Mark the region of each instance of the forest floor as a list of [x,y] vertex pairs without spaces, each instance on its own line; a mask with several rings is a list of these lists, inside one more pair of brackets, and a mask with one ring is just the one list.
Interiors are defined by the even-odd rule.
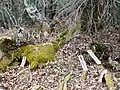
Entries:
[[[57,56],[56,61],[48,63],[45,67],[34,70],[33,71],[29,70],[28,66],[23,67],[25,68],[20,68],[20,66],[19,65],[14,67],[15,68],[8,68],[6,72],[2,73],[0,73],[0,77],[2,77],[2,79],[0,81],[0,90],[36,90],[32,88],[38,87],[42,89],[36,89],[39,90],[58,90],[60,82],[64,79],[64,77],[70,73],[70,79],[67,84],[68,90],[108,90],[107,86],[106,86],[105,82],[98,82],[98,81],[103,70],[98,68],[92,59],[89,57],[90,58],[87,64],[88,70],[88,74],[86,80],[82,80],[81,78],[82,68],[80,62],[78,58],[78,55],[81,54],[80,50],[86,49],[87,45],[88,47],[91,41],[97,41],[108,44],[108,45],[112,46],[112,59],[115,59],[116,57],[120,57],[120,29],[114,29],[113,31],[113,28],[109,30],[103,30],[102,32],[98,32],[92,35],[89,35],[85,33],[81,32],[77,32],[73,37],[70,42],[66,43],[59,51],[57,54]],[[114,78],[114,82],[116,90],[120,90],[120,77],[119,75],[119,78],[115,79]],[[118,70],[112,70],[112,67],[111,70],[109,69],[108,69],[112,75],[118,74],[120,75],[120,69]]]

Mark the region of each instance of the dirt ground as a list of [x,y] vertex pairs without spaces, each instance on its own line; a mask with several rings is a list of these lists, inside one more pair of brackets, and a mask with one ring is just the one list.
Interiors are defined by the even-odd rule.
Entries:
[[[70,73],[70,79],[67,84],[68,88],[68,90],[108,90],[107,86],[106,86],[105,82],[98,82],[102,69],[99,69],[94,62],[95,61],[92,61],[90,57],[86,60],[90,60],[91,61],[87,61],[88,73],[86,80],[82,80],[81,78],[82,68],[79,60],[77,56],[81,54],[81,51],[87,49],[87,48],[91,42],[92,41],[98,41],[106,44],[111,46],[112,47],[111,58],[115,61],[116,59],[119,64],[120,62],[120,29],[116,29],[112,28],[108,30],[103,30],[102,32],[98,32],[93,35],[87,34],[80,31],[76,33],[73,37],[70,42],[66,43],[57,54],[57,56],[56,61],[48,63],[45,67],[41,68],[39,68],[36,70],[31,71],[28,66],[23,67],[25,68],[20,68],[19,65],[18,65],[13,68],[8,68],[6,72],[2,73],[0,73],[0,90],[35,90],[32,88],[37,87],[42,88],[38,90],[58,90],[60,82],[63,80],[66,75]],[[120,74],[120,69],[116,70],[113,70],[111,67],[111,71],[109,68],[108,70],[110,71],[111,75],[114,75],[118,74],[119,76],[119,77],[113,78],[116,90],[120,90]]]

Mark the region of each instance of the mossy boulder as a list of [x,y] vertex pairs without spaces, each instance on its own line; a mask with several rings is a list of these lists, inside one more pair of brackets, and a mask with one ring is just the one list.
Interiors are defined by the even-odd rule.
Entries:
[[32,45],[23,46],[17,49],[19,50],[16,52],[15,53],[15,57],[19,57],[24,56],[26,57],[28,62],[29,62],[30,66],[31,69],[35,69],[39,64],[44,64],[48,62],[54,61],[56,56],[56,52],[54,47],[52,43],[46,43],[42,44]]
[[0,72],[4,71],[7,67],[8,66],[9,66],[12,61],[8,58],[9,57],[4,56],[0,59]]
[[5,36],[1,36],[0,39],[0,72],[5,70],[7,67],[8,66],[12,63],[13,59],[12,61],[12,51],[14,51],[17,47],[15,45],[14,41],[11,41],[13,40],[9,37]]

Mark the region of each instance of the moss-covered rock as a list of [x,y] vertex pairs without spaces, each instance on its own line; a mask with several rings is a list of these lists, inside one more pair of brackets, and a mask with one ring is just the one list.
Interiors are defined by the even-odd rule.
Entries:
[[1,36],[0,39],[0,72],[5,70],[7,67],[8,66],[10,65],[13,60],[12,59],[12,53],[11,52],[15,50],[17,47],[15,45],[14,41],[11,41],[13,40],[9,37],[5,36]]
[[11,61],[12,62],[7,56],[3,56],[0,60],[0,72],[5,70],[6,69],[9,64],[10,66]]
[[39,64],[43,64],[48,62],[53,61],[55,60],[56,52],[52,43],[43,43],[45,44],[31,45],[23,46],[17,49],[19,50],[16,52],[15,53],[15,57],[26,56],[28,63],[29,61],[30,67],[31,69],[35,69],[38,65]]
[[5,53],[9,53],[9,52],[18,48],[18,46],[16,46],[15,42],[13,40],[9,39],[1,39],[0,42],[0,50]]

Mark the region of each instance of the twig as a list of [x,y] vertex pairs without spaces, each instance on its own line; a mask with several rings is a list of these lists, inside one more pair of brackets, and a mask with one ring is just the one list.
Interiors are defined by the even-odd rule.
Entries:
[[87,76],[87,73],[88,69],[85,61],[84,62],[84,57],[81,55],[78,56],[78,57],[82,66],[83,70],[82,74],[81,75],[82,80],[85,80]]
[[92,50],[87,50],[88,53],[92,58],[98,65],[102,63],[101,62],[96,56],[93,52]]
[[83,69],[83,71],[88,71],[88,70],[85,60],[84,62],[84,57],[81,55],[78,56],[78,57]]
[[98,81],[99,82],[101,83],[104,76],[107,72],[107,70],[106,68],[103,72],[102,70],[100,77]]
[[27,57],[23,56],[22,61],[20,67],[24,67],[24,66],[26,62],[26,58]]
[[22,70],[18,73],[17,74],[18,77],[19,75],[29,69],[27,68],[26,68]]

